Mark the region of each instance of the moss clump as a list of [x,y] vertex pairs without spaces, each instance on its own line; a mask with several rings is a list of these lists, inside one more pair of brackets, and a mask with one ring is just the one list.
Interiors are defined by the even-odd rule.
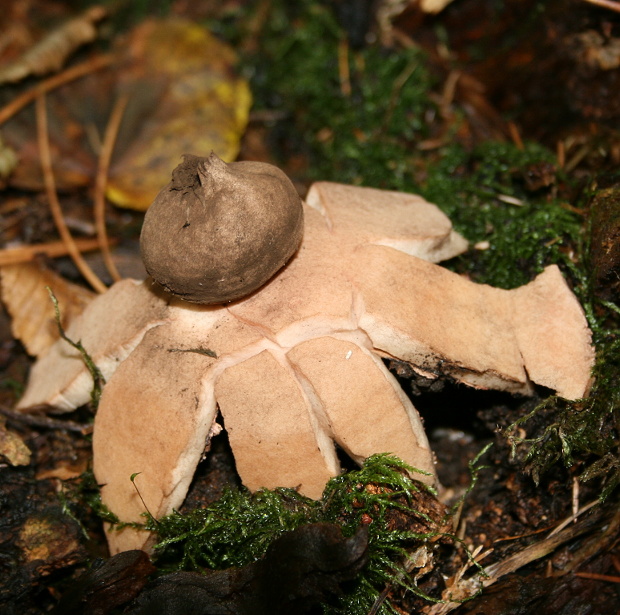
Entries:
[[[620,484],[620,309],[612,303],[592,300],[586,303],[597,351],[597,360],[593,374],[594,386],[589,397],[582,400],[570,401],[554,396],[545,399],[531,412],[506,429],[506,433],[515,451],[524,449],[526,467],[537,482],[540,476],[560,461],[566,468],[572,468],[582,481],[600,481],[599,496],[604,501]],[[530,427],[530,421],[535,417],[545,416],[541,428]],[[518,428],[530,431],[526,437],[517,437]],[[609,319],[613,322],[611,326],[602,325]]]
[[405,49],[396,53],[371,44],[358,51],[345,51],[345,35],[329,7],[312,0],[302,0],[292,4],[281,1],[273,2],[260,38],[258,54],[247,54],[243,60],[251,84],[257,110],[275,113],[281,118],[273,127],[272,134],[284,156],[306,154],[309,163],[308,178],[392,188],[405,182],[413,189],[409,171],[414,150],[412,144],[426,137],[428,130],[425,116],[436,108],[429,98],[433,81],[425,61],[425,55],[420,49]]
[[[289,489],[265,490],[252,494],[245,490],[230,490],[219,500],[208,507],[183,514],[176,512],[160,520],[148,519],[146,528],[158,533],[157,556],[159,570],[182,570],[219,569],[248,564],[260,558],[274,539],[285,532],[310,522],[330,522],[339,524],[345,536],[351,536],[362,523],[367,525],[369,533],[369,562],[364,572],[351,589],[336,604],[326,607],[325,613],[352,614],[367,613],[387,585],[392,584],[423,595],[402,567],[408,553],[423,545],[433,550],[437,537],[444,537],[442,530],[445,510],[441,507],[431,512],[421,509],[427,499],[434,502],[427,488],[411,479],[408,472],[416,472],[397,458],[381,453],[367,459],[362,469],[344,474],[329,481],[321,501],[310,500]],[[387,600],[376,613],[394,613]]]
[[456,228],[474,244],[487,241],[488,249],[470,252],[459,260],[459,269],[470,273],[477,281],[503,288],[513,288],[528,282],[547,265],[557,263],[566,271],[572,267],[571,251],[581,244],[583,218],[563,201],[551,197],[548,190],[531,191],[527,186],[527,171],[538,165],[551,165],[553,158],[550,152],[538,144],[527,143],[523,150],[510,143],[487,142],[469,151],[456,144],[443,151],[441,159],[428,169],[428,178],[422,191],[426,198],[436,203],[448,214]]

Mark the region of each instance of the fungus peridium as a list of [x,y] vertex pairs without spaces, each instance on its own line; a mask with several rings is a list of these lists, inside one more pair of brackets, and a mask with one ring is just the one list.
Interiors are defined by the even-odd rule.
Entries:
[[[570,400],[587,394],[594,354],[585,314],[556,266],[549,266],[528,285],[508,290],[477,284],[434,263],[462,253],[468,245],[438,208],[413,195],[321,182],[313,185],[306,198],[303,242],[293,259],[256,292],[229,305],[192,305],[160,291],[152,281],[123,280],[92,301],[66,328],[68,338],[80,340],[106,379],[95,419],[93,438],[93,471],[101,489],[102,502],[124,522],[142,522],[145,506],[156,519],[181,506],[198,465],[222,416],[241,481],[251,490],[288,486],[311,498],[319,498],[329,478],[341,472],[336,446],[357,463],[378,452],[390,452],[419,470],[414,477],[430,485],[438,484],[433,457],[420,416],[381,358],[395,358],[409,363],[414,371],[427,378],[446,377],[473,387],[528,394],[536,383],[554,390]],[[80,354],[60,339],[43,352],[33,368],[20,408],[47,403],[60,413],[88,402],[93,382]],[[125,525],[121,531],[107,530],[111,553],[153,545],[150,534]]]
[[301,200],[292,183],[280,169],[267,163],[255,162],[225,163],[214,153],[207,157],[187,155],[172,173],[172,181],[162,189],[147,212],[141,235],[142,258],[149,275],[166,289],[186,301],[203,304],[219,304],[233,301],[249,295],[265,283],[285,265],[299,247],[303,233],[303,209]]

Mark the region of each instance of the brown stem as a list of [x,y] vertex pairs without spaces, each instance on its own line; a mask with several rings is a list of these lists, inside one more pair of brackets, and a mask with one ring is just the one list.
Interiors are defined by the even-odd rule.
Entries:
[[98,239],[101,246],[104,262],[113,280],[119,282],[122,278],[111,256],[105,221],[105,193],[110,163],[116,139],[125,108],[128,101],[127,95],[122,95],[115,103],[107,125],[100,154],[95,183],[94,202],[94,216]]
[[65,222],[60,204],[57,196],[48,135],[47,118],[45,94],[41,92],[36,99],[36,111],[37,137],[45,186],[50,208],[55,223],[62,240],[66,244],[68,252],[80,272],[97,292],[104,293],[107,288],[82,257]]
[[98,56],[85,62],[76,65],[52,77],[41,82],[31,89],[25,92],[13,100],[0,110],[0,125],[1,125],[26,106],[35,100],[37,97],[71,81],[110,65],[115,58],[112,54]]
[[[44,255],[50,258],[54,258],[68,254],[68,249],[66,244],[62,241],[55,241],[46,243],[20,246],[0,250],[0,266],[10,265],[33,261],[39,255]],[[100,245],[98,240],[93,238],[75,240],[75,244],[81,252],[100,249]]]

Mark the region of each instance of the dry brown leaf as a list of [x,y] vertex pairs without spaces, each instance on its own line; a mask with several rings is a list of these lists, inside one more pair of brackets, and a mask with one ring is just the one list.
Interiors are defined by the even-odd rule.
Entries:
[[107,10],[101,6],[93,6],[78,17],[70,20],[48,34],[33,47],[17,60],[0,69],[0,83],[14,83],[33,75],[38,76],[57,71],[64,65],[68,57],[78,48],[84,44],[92,41],[98,36],[95,24],[106,16]]
[[53,305],[46,287],[51,288],[58,301],[61,314],[61,321],[64,326],[83,310],[96,294],[69,282],[37,263],[25,263],[0,267],[2,298],[12,319],[12,331],[15,337],[21,340],[29,353],[34,356],[39,356],[59,338],[58,328],[56,323]]
[[[107,185],[107,197],[116,204],[142,210],[147,208],[160,188],[169,181],[170,169],[176,166],[184,153],[207,155],[212,149],[228,162],[237,156],[240,138],[247,123],[251,98],[248,83],[235,74],[236,55],[232,49],[211,35],[206,29],[191,22],[178,20],[150,20],[143,23],[115,44],[116,61],[109,67],[62,86],[47,94],[47,110],[53,169],[58,190],[65,191],[92,183],[96,173],[100,144],[115,102],[125,96],[128,100],[115,144]],[[9,178],[10,185],[20,189],[41,190],[43,185],[32,106],[22,109],[3,125],[3,137],[7,145],[16,151],[19,163]]]
[[4,418],[0,418],[0,458],[4,458],[8,463],[14,466],[23,465],[28,465],[30,461],[31,452],[19,435],[7,429]]
[[85,459],[74,463],[63,462],[58,466],[40,471],[36,475],[36,480],[57,479],[65,481],[75,479],[88,470],[88,463]]

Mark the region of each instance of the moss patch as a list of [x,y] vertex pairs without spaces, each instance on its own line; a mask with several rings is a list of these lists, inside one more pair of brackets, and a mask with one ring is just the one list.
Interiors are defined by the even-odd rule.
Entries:
[[[424,595],[404,569],[407,557],[418,548],[426,547],[430,553],[439,546],[441,540],[452,540],[445,532],[446,511],[434,498],[427,487],[409,478],[417,472],[393,456],[382,454],[369,457],[361,469],[338,476],[329,482],[320,501],[310,500],[289,489],[263,490],[251,495],[246,489],[228,491],[221,499],[204,509],[197,509],[185,514],[175,513],[157,521],[147,517],[146,529],[157,532],[159,539],[156,549],[158,565],[162,571],[181,570],[220,569],[248,564],[263,556],[275,538],[306,523],[325,522],[338,523],[345,536],[352,536],[361,524],[367,525],[369,534],[369,562],[364,572],[349,591],[336,604],[326,607],[325,613],[352,614],[367,613],[387,585]],[[387,600],[376,613],[395,613]]]

